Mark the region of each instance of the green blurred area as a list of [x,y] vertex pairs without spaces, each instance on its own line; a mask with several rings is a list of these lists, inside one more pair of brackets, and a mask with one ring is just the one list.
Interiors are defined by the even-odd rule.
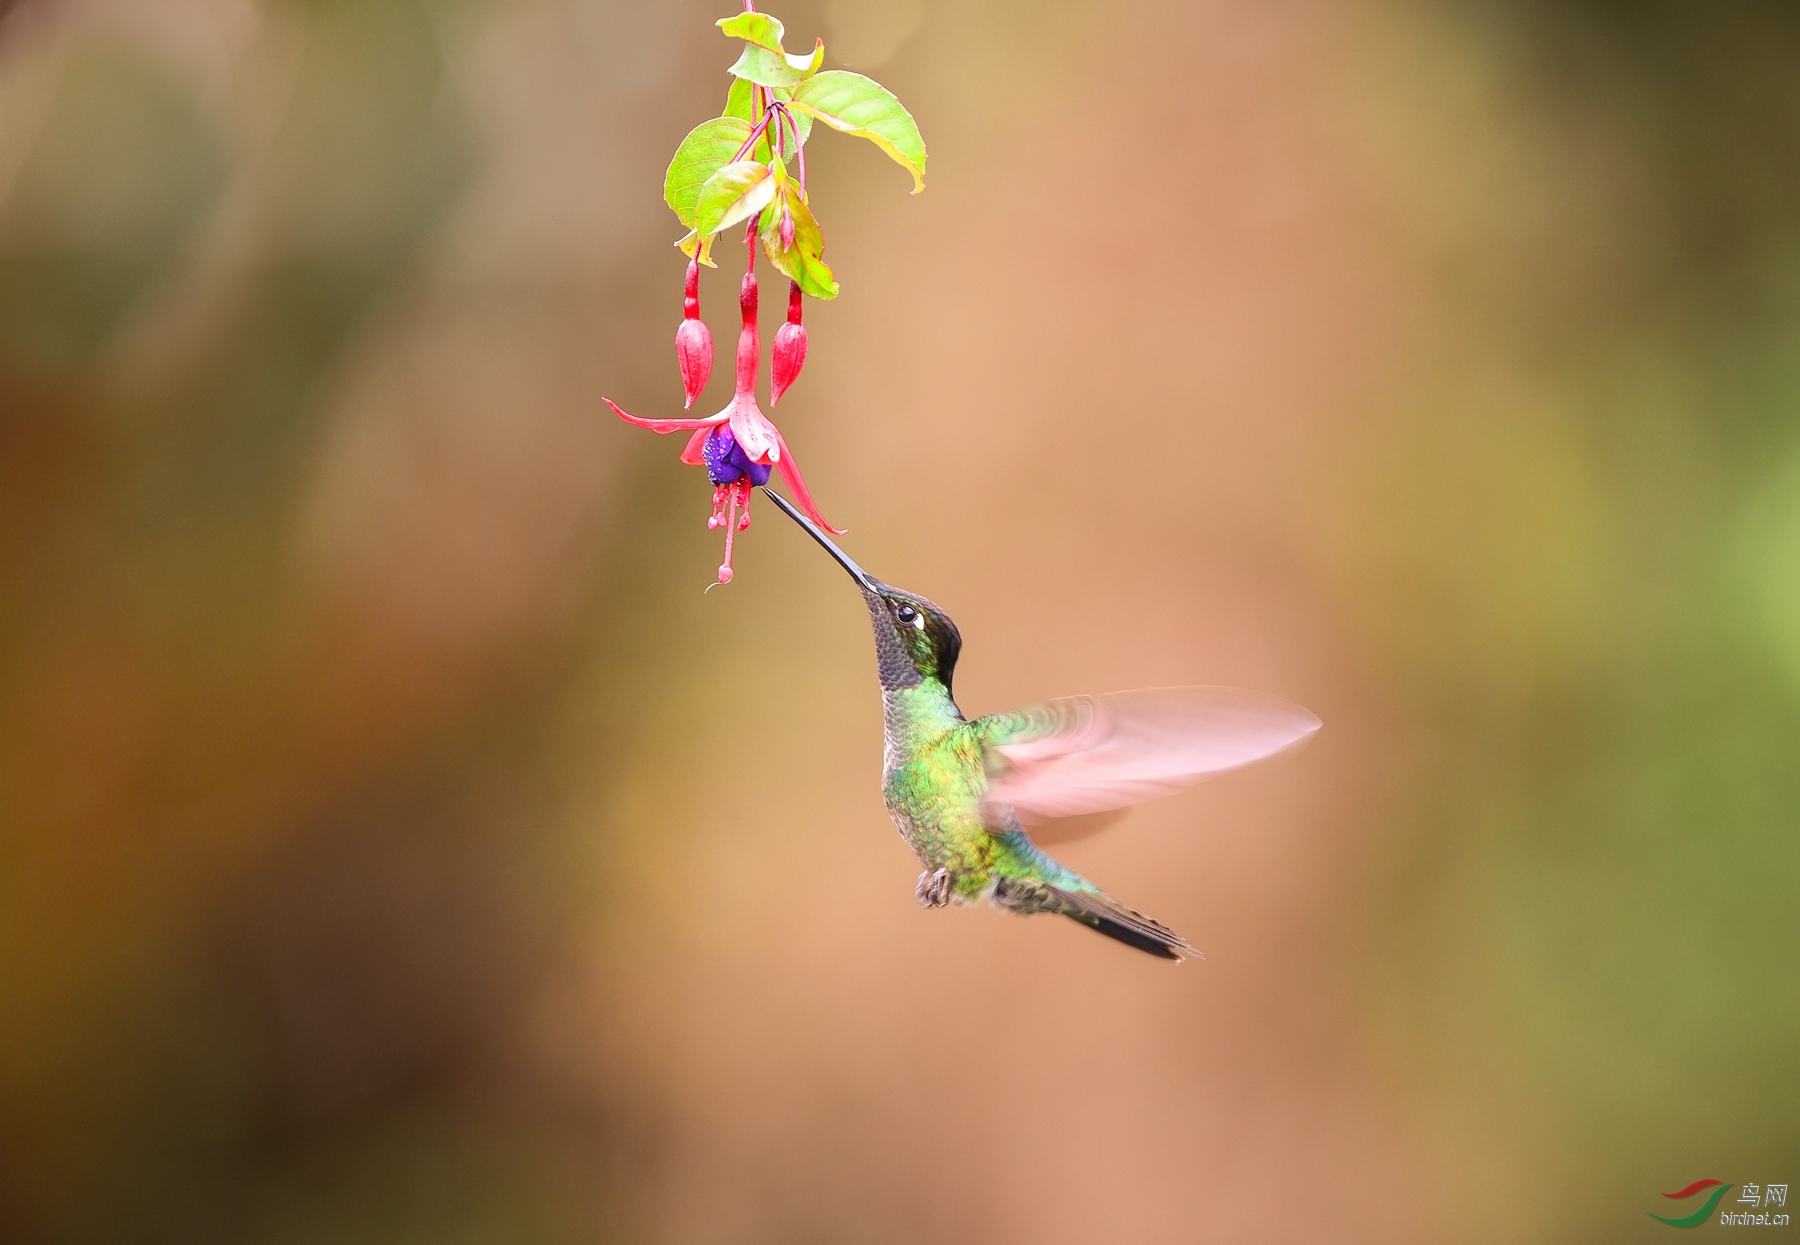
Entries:
[[[578,0],[24,0],[0,9],[0,1239],[26,1241],[1642,1240],[1668,1231],[1642,1214],[1696,1178],[1781,1183],[1800,1160],[1800,71],[1800,9],[1632,3],[796,4],[778,15],[908,101],[932,146],[931,192],[836,134],[811,140],[814,199],[845,295],[812,310],[809,370],[777,412],[822,505],[873,570],[943,601],[970,639],[959,689],[970,711],[1134,683],[1243,682],[1306,702],[1328,727],[1301,757],[1147,809],[1071,862],[1209,949],[1175,974],[1034,921],[912,910],[912,869],[878,804],[879,725],[861,605],[795,534],[759,512],[730,588],[701,596],[717,556],[704,485],[667,442],[602,417],[601,393],[643,416],[677,412],[678,228],[657,195],[681,133],[722,106],[730,51],[705,6]],[[724,246],[702,294],[718,340],[741,252]]]

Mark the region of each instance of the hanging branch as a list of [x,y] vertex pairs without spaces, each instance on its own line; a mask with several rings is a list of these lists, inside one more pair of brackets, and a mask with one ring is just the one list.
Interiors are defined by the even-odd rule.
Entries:
[[689,259],[684,286],[684,318],[676,334],[677,360],[689,409],[711,377],[713,341],[699,311],[700,268],[715,267],[710,250],[722,231],[744,223],[749,265],[739,293],[742,316],[734,397],[724,410],[706,419],[639,419],[606,401],[623,420],[660,433],[691,432],[681,461],[706,467],[715,490],[711,526],[726,528],[726,555],[717,582],[730,582],[733,536],[748,526],[750,491],[778,469],[802,510],[821,526],[836,532],[817,511],[780,433],[758,407],[754,393],[761,355],[755,320],[758,293],[755,272],[757,246],[790,282],[787,317],[773,340],[771,408],[797,379],[807,357],[804,298],[833,299],[840,293],[836,276],[823,258],[824,239],[808,198],[806,146],[815,122],[873,143],[912,175],[915,195],[923,190],[927,151],[915,121],[894,95],[867,77],[845,71],[823,71],[824,41],[802,56],[785,53],[783,24],[745,0],[743,13],[717,22],[724,34],[743,43],[722,115],[695,127],[680,144],[665,174],[664,198],[688,232],[676,244]]

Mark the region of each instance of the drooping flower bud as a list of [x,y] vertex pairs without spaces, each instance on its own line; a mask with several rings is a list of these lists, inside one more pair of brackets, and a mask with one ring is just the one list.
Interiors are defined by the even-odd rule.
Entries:
[[686,396],[685,408],[690,408],[709,380],[714,360],[713,346],[710,331],[700,318],[698,293],[700,264],[696,257],[687,268],[684,302],[684,319],[676,334],[677,357]]
[[807,335],[802,320],[802,292],[798,283],[791,283],[787,320],[775,333],[772,350],[772,377],[771,406],[775,405],[783,394],[798,376],[804,364],[807,351]]
[[676,334],[676,346],[680,370],[686,396],[684,409],[691,407],[708,382],[713,363],[713,345],[710,332],[704,322],[697,319],[683,320]]

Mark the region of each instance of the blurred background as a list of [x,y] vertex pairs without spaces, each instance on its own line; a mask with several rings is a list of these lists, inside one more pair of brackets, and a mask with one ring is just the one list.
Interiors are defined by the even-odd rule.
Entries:
[[[698,0],[12,0],[0,18],[0,1239],[23,1242],[1600,1242],[1660,1239],[1663,1190],[1800,1177],[1800,18],[1791,3],[1330,0],[793,0],[775,9],[799,45],[822,33],[830,64],[873,72],[912,108],[932,149],[927,194],[869,146],[820,129],[809,171],[843,297],[811,308],[809,368],[778,412],[821,505],[872,572],[944,603],[968,639],[957,692],[971,714],[1076,692],[1176,683],[1236,683],[1297,699],[1327,722],[1312,748],[1137,811],[1060,856],[1208,952],[1176,969],[1057,921],[915,906],[916,865],[881,810],[879,707],[864,606],[838,570],[766,506],[738,546],[736,583],[702,596],[720,556],[705,483],[665,440],[614,421],[601,394],[644,416],[679,414],[680,227],[660,199],[662,168],[684,132],[721,109],[734,51]],[[724,242],[702,303],[727,351],[740,246]],[[697,407],[725,403],[728,365]]]

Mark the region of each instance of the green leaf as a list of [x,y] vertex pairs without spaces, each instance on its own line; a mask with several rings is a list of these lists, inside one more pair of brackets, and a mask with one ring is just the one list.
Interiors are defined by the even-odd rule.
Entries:
[[739,38],[776,53],[782,53],[783,24],[777,18],[758,12],[747,12],[719,20],[716,24],[727,36]]
[[[840,290],[830,267],[822,260],[823,240],[819,225],[799,193],[797,184],[783,177],[776,197],[764,211],[758,233],[770,261],[799,285],[806,295],[823,300],[835,298]],[[792,215],[794,223],[794,245],[784,249],[780,235],[780,220],[784,209]]]
[[[804,146],[810,135],[813,123],[812,116],[798,109],[789,107],[788,114],[793,121],[798,146]],[[789,103],[790,92],[778,90],[777,97]],[[788,143],[790,149],[795,145],[792,141]],[[790,140],[795,136],[790,135]]]
[[865,76],[845,71],[830,71],[812,76],[793,91],[793,108],[808,112],[837,130],[870,140],[914,175],[915,195],[924,189],[923,178],[928,154],[916,122],[893,94]]
[[750,124],[754,124],[755,118],[754,100],[755,84],[747,79],[734,77],[729,91],[723,116],[739,118]]
[[753,45],[745,47],[737,61],[728,70],[732,75],[761,85],[779,87],[794,87],[804,80],[802,76],[788,66],[784,56]]
[[[737,117],[754,124],[752,96],[757,86],[747,79],[734,78],[729,92],[724,116]],[[798,142],[802,147],[809,137],[813,123],[812,115],[791,108],[789,114],[792,118],[798,135]],[[765,136],[760,136],[751,157],[766,162],[773,157]],[[770,88],[776,99],[785,103],[791,99],[792,92],[786,89]],[[790,153],[794,145],[789,142]]]
[[733,75],[765,86],[787,88],[793,88],[810,79],[817,71],[823,60],[823,42],[819,39],[811,56],[784,55],[754,44],[747,45],[729,71]]
[[751,133],[752,125],[741,119],[729,116],[705,122],[691,131],[679,146],[668,168],[665,179],[665,199],[683,224],[692,228],[695,223],[695,208],[702,186],[725,165],[731,162]]
[[[759,88],[747,79],[733,78],[726,105],[724,116],[740,118],[754,127],[756,109],[753,96]],[[773,157],[766,133],[759,136],[755,145],[748,157],[766,163]]]
[[775,195],[776,176],[769,165],[748,159],[723,166],[700,189],[696,205],[694,228],[702,236],[710,235],[761,212]]

